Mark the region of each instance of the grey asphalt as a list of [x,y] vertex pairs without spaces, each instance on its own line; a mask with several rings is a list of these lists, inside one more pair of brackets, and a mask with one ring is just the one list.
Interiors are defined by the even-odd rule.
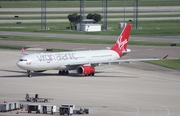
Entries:
[[[44,37],[61,38],[71,38],[78,39],[76,38],[85,39],[93,39],[110,40],[117,40],[117,39],[119,35],[115,36],[108,36],[92,35],[88,35],[72,34],[61,34],[49,33],[45,33],[29,32],[20,32],[4,31],[0,31],[0,36],[25,36],[40,37]],[[176,43],[180,43],[180,36],[172,36],[156,37],[131,37],[131,35],[129,41],[142,41],[155,42],[159,42]]]
[[[86,116],[110,116],[114,115],[123,116],[180,116],[180,92],[179,94],[180,86],[180,71],[174,70],[140,62],[124,63],[120,65],[104,65],[96,68],[96,75],[93,77],[85,77],[76,75],[75,72],[70,72],[70,76],[61,76],[57,75],[57,71],[49,71],[42,73],[37,73],[33,75],[33,78],[28,78],[26,72],[20,69],[16,65],[16,63],[21,56],[20,51],[8,50],[0,50],[0,101],[18,101],[24,104],[30,104],[24,100],[26,93],[39,93],[43,97],[49,97],[55,99],[45,104],[53,104],[59,106],[62,104],[75,104],[76,108],[85,107],[90,108],[90,113]],[[64,43],[48,42],[38,42],[16,41],[8,41],[0,40],[0,44],[6,45],[23,45],[33,47],[71,49],[104,49],[105,47],[109,47],[112,45],[92,44]],[[127,46],[133,50],[144,50],[140,52],[135,52],[127,54],[124,58],[160,57],[169,54],[171,58],[180,58],[180,54],[179,53],[180,47],[173,47],[169,46],[165,47],[145,46]],[[109,39],[116,40],[118,36],[98,36],[76,35],[57,34],[53,34],[10,32],[4,32],[0,31],[1,36],[7,35],[22,36],[34,36],[51,37],[64,36],[68,38],[76,37],[80,38],[101,39]],[[179,37],[150,38],[136,37],[131,37],[130,41],[150,41],[173,42],[179,42]],[[18,115],[14,112],[0,113],[0,116],[9,116]],[[28,114],[27,111],[19,111],[19,115],[26,116],[35,115],[33,114]],[[152,50],[146,50],[147,49],[154,49]]]
[[[73,43],[55,42],[39,42],[21,41],[6,41],[0,40],[0,45],[20,46],[24,46],[32,48],[36,48],[51,49],[59,49],[76,50],[74,51],[83,50],[93,50],[106,49],[106,47],[110,47],[113,45],[107,44],[91,44]],[[166,55],[169,55],[169,58],[180,58],[180,53],[179,55],[180,47],[162,46],[164,47],[152,46],[136,46],[128,45],[128,48],[132,50],[132,53],[128,53],[129,58],[138,58],[155,57],[162,57]]]
[[[5,99],[7,102],[14,101],[18,101],[24,104],[34,104],[32,103],[26,102],[24,98],[26,93],[39,93],[40,97],[44,97],[55,98],[48,103],[38,103],[41,104],[51,104],[59,106],[62,104],[75,104],[77,109],[83,107],[90,108],[90,113],[86,116],[110,116],[114,115],[121,116],[179,116],[180,114],[180,94],[179,92],[180,88],[180,84],[179,71],[171,70],[164,68],[159,67],[152,65],[148,65],[148,67],[141,63],[137,62],[129,64],[125,63],[118,65],[104,65],[96,68],[96,75],[93,77],[85,77],[76,75],[75,72],[71,71],[69,76],[61,76],[57,75],[57,71],[50,71],[39,73],[34,74],[32,78],[28,78],[26,72],[18,68],[16,65],[17,60],[23,55],[18,52],[20,51],[6,50],[0,50],[0,58],[1,56],[0,65],[0,100],[2,103]],[[12,116],[16,115],[27,116],[35,115],[35,113],[29,114],[24,110],[18,112],[20,113],[15,115],[16,111],[4,113],[0,113],[0,116]],[[45,115],[41,113],[36,115],[42,116]],[[56,116],[60,115],[57,112],[55,115]],[[143,52],[138,54],[144,54]]]

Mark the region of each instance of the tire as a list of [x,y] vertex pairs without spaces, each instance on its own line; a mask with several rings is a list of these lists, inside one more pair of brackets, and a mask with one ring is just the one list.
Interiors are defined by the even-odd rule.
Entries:
[[29,75],[27,76],[31,78],[33,76],[31,74],[27,74]]
[[62,75],[62,71],[60,69],[59,71],[59,75]]

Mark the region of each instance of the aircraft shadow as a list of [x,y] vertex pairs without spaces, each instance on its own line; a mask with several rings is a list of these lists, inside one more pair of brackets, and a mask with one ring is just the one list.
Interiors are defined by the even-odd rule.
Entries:
[[[102,71],[97,71],[95,72],[95,76],[88,76],[80,75],[74,72],[70,72],[69,75],[60,75],[57,73],[52,73],[36,72],[32,73],[32,78],[37,77],[45,77],[49,76],[54,77],[52,76],[64,77],[64,76],[68,77],[83,78],[107,78],[111,77],[116,78],[139,78],[137,77],[130,76],[114,75],[111,76],[107,75],[106,76],[106,72]],[[8,70],[4,70],[0,69],[0,71],[9,72],[20,73],[24,75],[18,75],[20,74],[16,75],[10,75],[0,76],[0,78],[31,78],[27,76],[27,72],[25,71]],[[99,74],[104,73],[103,75],[96,75],[97,74],[101,73]],[[116,73],[120,73],[118,72],[113,72]]]
[[8,70],[0,69],[0,71],[9,72],[22,73],[27,73],[23,71],[10,70]]

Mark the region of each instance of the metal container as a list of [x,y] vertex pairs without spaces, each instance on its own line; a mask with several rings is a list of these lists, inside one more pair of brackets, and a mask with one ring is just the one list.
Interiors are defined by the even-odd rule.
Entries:
[[57,111],[57,107],[54,105],[43,105],[42,108],[43,114],[47,114],[47,112],[51,112],[49,113],[53,114]]
[[7,103],[1,103],[0,106],[0,112],[5,112],[9,111],[9,107]]
[[32,113],[30,112],[35,111],[36,113],[40,113],[41,111],[41,105],[35,104],[29,104],[27,105],[28,113]]

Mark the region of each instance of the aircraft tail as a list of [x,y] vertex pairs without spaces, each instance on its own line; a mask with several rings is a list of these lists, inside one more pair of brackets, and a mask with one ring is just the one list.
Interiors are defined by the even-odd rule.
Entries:
[[127,24],[124,28],[117,40],[115,44],[111,47],[111,51],[112,50],[116,51],[119,55],[121,57],[125,54],[123,53],[127,53],[129,49],[127,49],[127,46],[130,33],[132,25],[131,24]]

